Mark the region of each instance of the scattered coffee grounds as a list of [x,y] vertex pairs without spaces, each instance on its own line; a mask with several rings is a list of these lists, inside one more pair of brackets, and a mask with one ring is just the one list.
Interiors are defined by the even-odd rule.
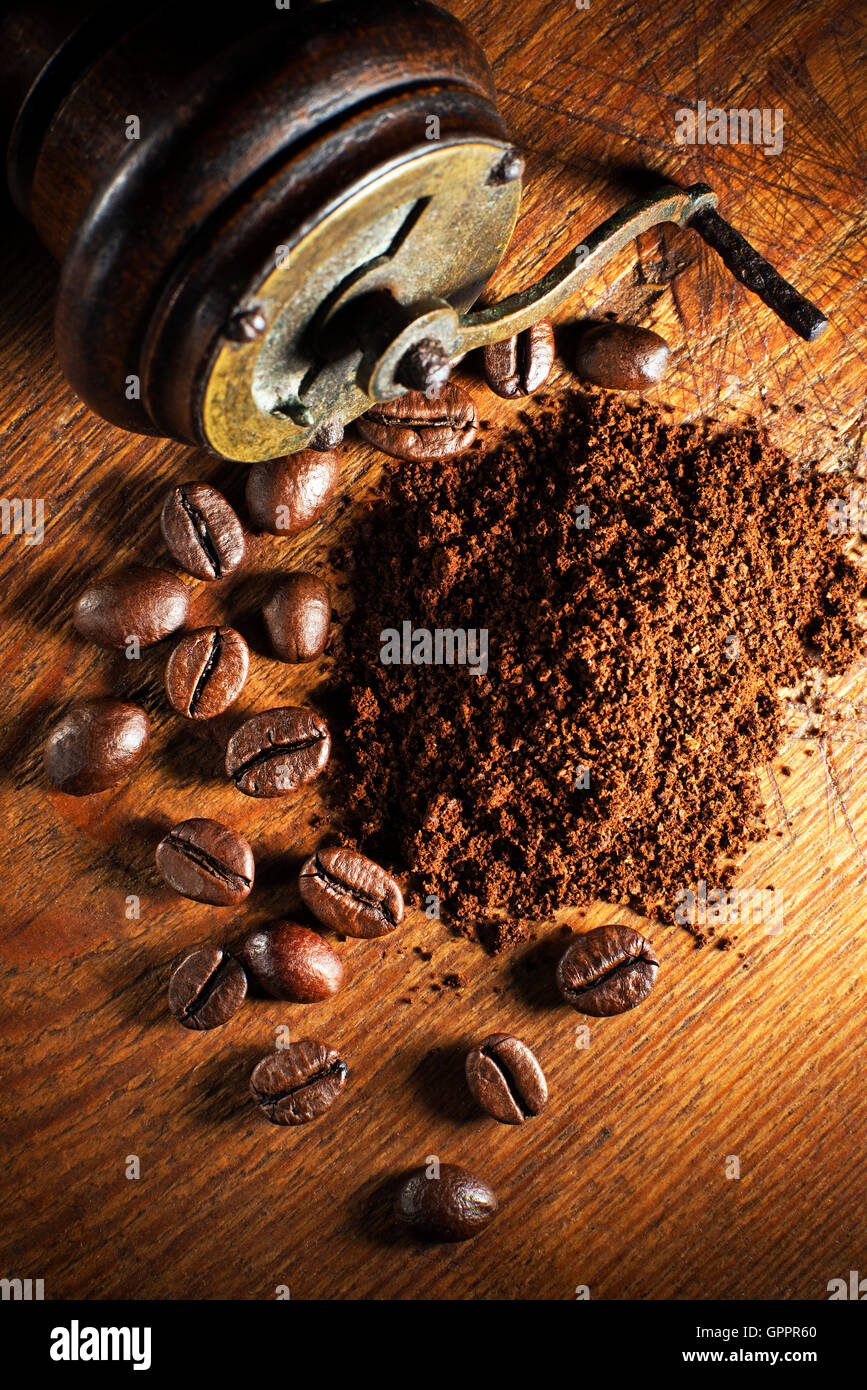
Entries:
[[459,990],[467,987],[469,981],[467,976],[461,972],[451,972],[444,975],[441,979],[441,984],[443,988],[455,990]]
[[[384,496],[374,504],[344,560],[353,573],[358,609],[344,625],[338,675],[349,708],[339,796],[364,853],[418,874],[423,895],[436,895],[443,919],[495,951],[526,937],[530,923],[599,897],[671,921],[679,890],[732,883],[735,857],[767,832],[758,773],[782,746],[784,706],[777,689],[796,685],[817,662],[831,675],[843,671],[863,646],[855,612],[863,580],[828,529],[828,506],[842,482],[800,470],[762,435],[749,430],[713,438],[702,427],[674,424],[650,407],[591,391],[549,399],[498,447],[449,459],[406,462],[393,466]],[[436,664],[436,629],[467,633],[466,664]],[[402,665],[412,649],[426,661]]]

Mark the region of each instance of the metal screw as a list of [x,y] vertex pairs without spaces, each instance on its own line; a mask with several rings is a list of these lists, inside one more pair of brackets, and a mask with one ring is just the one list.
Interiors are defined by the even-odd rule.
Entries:
[[434,394],[448,381],[451,370],[451,359],[439,339],[427,337],[420,340],[406,351],[399,363],[395,376],[397,383],[411,390]]
[[487,181],[488,185],[505,185],[523,176],[525,168],[525,159],[516,148],[512,147],[506,151],[498,162],[489,173]]
[[322,452],[329,452],[336,448],[342,443],[344,436],[344,424],[338,417],[332,417],[321,424],[310,438],[307,447]]
[[238,311],[230,318],[223,335],[233,341],[242,342],[251,342],[263,335],[267,327],[267,321],[263,312],[256,307]]

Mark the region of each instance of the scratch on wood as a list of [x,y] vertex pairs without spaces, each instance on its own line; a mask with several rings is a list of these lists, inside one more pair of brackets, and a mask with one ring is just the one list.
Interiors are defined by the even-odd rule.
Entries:
[[779,823],[788,833],[789,840],[793,843],[797,838],[783,800],[780,788],[771,764],[767,762],[766,770],[771,786],[772,798],[778,814]]
[[823,735],[817,742],[829,785],[833,793],[849,832],[853,843],[863,860],[867,865],[867,856],[859,841],[841,790],[836,769],[828,742],[827,735]]

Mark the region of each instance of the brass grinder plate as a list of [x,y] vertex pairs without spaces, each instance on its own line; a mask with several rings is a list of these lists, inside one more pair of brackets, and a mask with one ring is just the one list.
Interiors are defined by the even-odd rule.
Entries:
[[[211,447],[226,458],[254,462],[301,450],[319,424],[335,416],[347,424],[373,404],[355,381],[363,351],[354,340],[326,360],[317,361],[311,346],[310,324],[337,292],[346,300],[375,289],[388,288],[400,304],[408,307],[433,297],[448,300],[459,313],[468,309],[497,268],[514,229],[520,202],[520,179],[507,183],[487,182],[508,146],[497,141],[468,139],[412,151],[376,172],[289,238],[240,306],[261,309],[268,326],[253,342],[221,339],[207,379],[201,409],[203,432]],[[309,410],[313,423],[297,423],[284,411],[299,402]]]

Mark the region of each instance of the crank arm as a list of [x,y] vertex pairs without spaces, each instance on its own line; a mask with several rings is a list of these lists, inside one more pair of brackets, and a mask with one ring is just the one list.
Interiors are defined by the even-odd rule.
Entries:
[[744,286],[763,300],[788,327],[808,342],[815,341],[829,324],[825,315],[790,284],[716,211],[717,197],[707,185],[697,183],[684,190],[667,184],[651,196],[628,203],[599,225],[536,283],[498,302],[460,315],[445,299],[428,299],[400,310],[403,318],[396,332],[369,342],[357,374],[358,387],[371,399],[382,403],[403,393],[407,388],[436,393],[449,372],[449,363],[475,349],[513,337],[543,319],[548,319],[630,241],[657,225],[668,222],[695,230],[720,256],[727,268]]
[[829,324],[820,310],[798,292],[716,212],[717,196],[705,184],[696,184],[684,190],[668,185],[652,196],[627,204],[592,231],[583,244],[571,250],[537,283],[494,304],[461,316],[452,356],[456,356],[515,335],[549,317],[624,246],[657,224],[668,222],[694,229],[721,257],[727,268],[745,287],[760,297],[787,326],[809,342],[815,341]]

